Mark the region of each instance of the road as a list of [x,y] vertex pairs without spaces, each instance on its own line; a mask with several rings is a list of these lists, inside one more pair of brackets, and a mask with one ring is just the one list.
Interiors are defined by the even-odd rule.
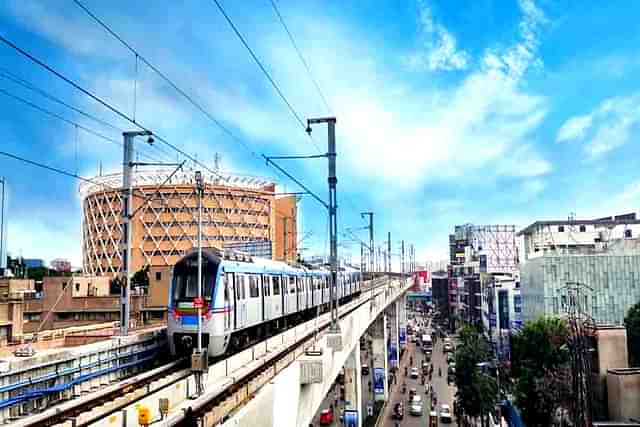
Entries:
[[[428,425],[428,415],[431,408],[430,396],[425,393],[425,387],[422,386],[420,378],[414,379],[404,377],[404,367],[407,366],[410,372],[410,357],[413,357],[413,366],[420,367],[424,357],[422,351],[413,343],[409,343],[407,349],[400,363],[398,385],[392,387],[390,398],[385,410],[383,427],[395,427],[396,423],[391,417],[395,403],[402,401],[405,406],[405,416],[403,420],[398,422],[401,427],[423,427]],[[451,386],[447,385],[446,376],[447,368],[446,357],[443,352],[443,345],[442,340],[438,340],[433,349],[432,362],[434,365],[434,370],[431,383],[436,393],[437,398],[438,410],[442,403],[449,404],[452,409],[455,392],[455,386],[452,384]],[[402,380],[406,381],[407,389],[415,388],[421,396],[425,404],[422,416],[413,416],[408,413],[408,394],[402,394],[401,390]],[[438,368],[442,369],[442,376],[438,377]],[[456,425],[454,417],[452,426]]]

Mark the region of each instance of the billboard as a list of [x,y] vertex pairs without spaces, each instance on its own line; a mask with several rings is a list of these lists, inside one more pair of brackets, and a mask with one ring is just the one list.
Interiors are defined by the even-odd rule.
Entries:
[[385,372],[384,368],[374,368],[374,393],[376,400],[384,400],[385,384]]
[[358,414],[357,410],[349,409],[345,409],[344,412],[344,425],[347,427],[357,427],[358,425]]
[[399,330],[399,340],[400,348],[402,349],[406,347],[407,342],[406,331],[406,327],[400,327]]
[[390,342],[388,346],[389,362],[391,368],[397,368],[398,366],[398,353],[396,344],[392,342]]

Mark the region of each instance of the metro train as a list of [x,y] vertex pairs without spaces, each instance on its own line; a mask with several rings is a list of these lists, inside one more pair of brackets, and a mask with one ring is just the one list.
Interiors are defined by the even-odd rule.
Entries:
[[[290,325],[312,317],[328,309],[330,273],[327,269],[313,269],[305,267],[294,267],[283,262],[248,256],[240,253],[207,249],[202,251],[202,346],[207,350],[209,357],[220,356],[229,351],[240,349],[256,340],[266,337]],[[196,345],[198,322],[196,305],[198,258],[197,250],[186,255],[175,264],[169,291],[169,312],[167,333],[171,354],[175,356],[189,355]],[[360,294],[362,277],[359,270],[345,267],[338,272],[337,294],[341,302],[346,302]]]

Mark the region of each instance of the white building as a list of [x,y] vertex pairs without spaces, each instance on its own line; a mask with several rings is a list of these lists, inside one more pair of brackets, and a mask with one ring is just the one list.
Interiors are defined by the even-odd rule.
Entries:
[[[607,324],[620,325],[630,307],[640,300],[640,238],[640,223],[633,214],[592,220],[546,221],[536,222],[522,230],[519,235],[523,237],[524,257],[521,266],[521,280],[524,320],[534,320],[543,315],[564,315],[568,308],[568,301],[579,304],[580,310],[592,317],[597,324]],[[580,299],[573,298],[574,291],[568,289],[574,286],[580,287]]]
[[499,354],[505,357],[508,350],[509,335],[512,331],[521,329],[522,323],[522,303],[519,277],[516,273],[515,275],[496,275],[488,276],[483,279],[482,312],[482,321],[484,328],[491,342],[494,343]]

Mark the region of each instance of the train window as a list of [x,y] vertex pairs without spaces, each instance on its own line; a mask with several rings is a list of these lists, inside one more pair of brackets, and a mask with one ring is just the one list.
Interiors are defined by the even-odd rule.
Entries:
[[261,278],[263,285],[263,295],[266,296],[270,296],[271,292],[270,289],[269,276],[264,276],[264,274]]
[[295,281],[295,277],[291,276],[289,276],[289,292],[291,293],[295,293],[296,288]]
[[299,293],[303,291],[303,278],[301,277],[296,277],[297,286],[297,290]]
[[258,276],[254,275],[249,275],[249,294],[250,298],[255,298],[259,296]]
[[276,295],[280,295],[280,277],[276,276],[272,276],[273,290],[273,294]]

